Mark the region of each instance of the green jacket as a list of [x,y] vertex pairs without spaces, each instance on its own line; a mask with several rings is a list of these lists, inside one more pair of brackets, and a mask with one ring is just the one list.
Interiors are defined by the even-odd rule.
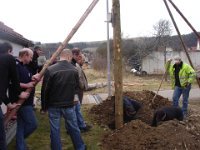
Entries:
[[[196,77],[196,74],[193,68],[189,65],[185,63],[183,63],[182,67],[179,72],[179,78],[181,86],[181,87],[185,88],[183,87],[187,87],[185,86],[189,83],[191,83],[191,85]],[[172,88],[176,87],[175,86],[175,76],[174,74],[175,70],[174,65],[173,65],[169,62],[166,63],[166,68],[170,76]]]

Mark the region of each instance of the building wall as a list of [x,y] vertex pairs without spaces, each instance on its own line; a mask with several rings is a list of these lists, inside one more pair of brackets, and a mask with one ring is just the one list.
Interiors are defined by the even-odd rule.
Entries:
[[19,53],[19,49],[20,51],[23,47],[24,48],[22,45],[20,45],[13,43],[9,41],[0,39],[0,42],[7,42],[11,44],[13,48],[13,54],[16,58],[17,57]]
[[[159,52],[155,51],[149,55],[142,60],[142,70],[146,71],[149,74],[160,74],[164,73],[165,69],[164,67],[164,63],[165,59],[164,54],[163,52]],[[200,51],[192,51],[194,52],[189,52],[189,54],[195,69],[200,69]],[[179,55],[182,59],[185,62],[189,64],[189,62],[186,55],[184,51],[179,52],[173,51],[168,51],[166,55],[166,60],[167,60],[174,57],[175,56]]]

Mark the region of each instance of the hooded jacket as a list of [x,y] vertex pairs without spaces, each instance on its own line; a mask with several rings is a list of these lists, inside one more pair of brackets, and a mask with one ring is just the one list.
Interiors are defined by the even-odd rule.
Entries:
[[[182,63],[182,67],[181,65],[180,70],[178,74],[178,75],[180,82],[180,86],[183,88],[187,86],[189,84],[187,83],[192,84],[195,78],[196,78],[196,74],[194,70],[191,66],[186,63]],[[170,76],[172,88],[176,87],[175,86],[175,65],[173,65],[168,62],[166,65],[166,68],[168,68],[168,71]]]

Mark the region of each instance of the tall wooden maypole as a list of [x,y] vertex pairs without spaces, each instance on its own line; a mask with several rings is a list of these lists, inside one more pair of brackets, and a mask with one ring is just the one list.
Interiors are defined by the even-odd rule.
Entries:
[[113,10],[112,14],[113,14],[112,18],[113,28],[113,38],[114,56],[114,77],[115,95],[115,125],[116,129],[118,129],[123,126],[123,109],[122,94],[123,90],[122,83],[123,85],[122,74],[122,63],[121,44],[121,33],[120,14],[120,4],[119,0],[113,0],[112,3]]

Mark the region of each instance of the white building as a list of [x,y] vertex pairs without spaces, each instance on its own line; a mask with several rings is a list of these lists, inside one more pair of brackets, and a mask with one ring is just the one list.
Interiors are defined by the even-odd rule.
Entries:
[[[167,60],[174,57],[174,56],[178,56],[177,55],[181,57],[183,61],[189,64],[188,58],[187,57],[184,51],[177,52],[179,51],[174,51],[171,49],[167,49],[166,52],[166,59],[164,53],[165,52],[159,51],[154,51],[150,54],[144,58],[143,57],[142,64],[142,70],[147,72],[147,74],[163,74],[165,71],[165,66],[164,68],[165,60]],[[196,70],[200,69],[200,50],[195,50],[197,51],[189,51],[190,58],[193,64],[195,70]]]

